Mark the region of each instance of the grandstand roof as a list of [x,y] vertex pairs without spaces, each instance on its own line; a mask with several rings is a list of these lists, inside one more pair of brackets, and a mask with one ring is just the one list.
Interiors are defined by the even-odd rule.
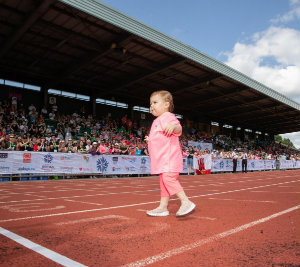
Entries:
[[151,92],[158,89],[165,89],[173,92],[175,103],[175,113],[201,121],[214,121],[239,127],[275,134],[300,131],[300,105],[258,82],[189,46],[174,39],[95,0],[0,0],[0,78],[13,80],[36,85],[88,95],[97,98],[112,99],[132,105],[148,106]]

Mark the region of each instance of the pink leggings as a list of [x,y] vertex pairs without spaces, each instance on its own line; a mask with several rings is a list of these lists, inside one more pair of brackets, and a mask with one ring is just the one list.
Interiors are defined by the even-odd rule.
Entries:
[[160,176],[160,183],[161,197],[169,197],[183,190],[183,189],[178,180],[179,173],[175,172],[170,172],[168,173],[161,173]]

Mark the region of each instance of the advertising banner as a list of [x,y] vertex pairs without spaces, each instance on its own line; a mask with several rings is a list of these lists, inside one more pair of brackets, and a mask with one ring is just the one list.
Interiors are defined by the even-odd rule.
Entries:
[[[106,175],[121,174],[150,174],[150,158],[147,156],[111,155],[100,155],[92,156],[91,154],[69,153],[26,152],[12,151],[0,152],[0,174],[79,174],[102,174]],[[206,169],[211,169],[211,172],[231,172],[233,169],[232,159],[211,159],[211,155],[203,155],[203,161]],[[247,170],[276,170],[275,160],[247,160]],[[284,160],[280,160],[280,169],[293,169],[300,168],[300,161]],[[183,158],[183,173],[187,173],[187,158]],[[237,165],[237,171],[242,171],[240,158]],[[198,164],[197,158],[193,163]]]

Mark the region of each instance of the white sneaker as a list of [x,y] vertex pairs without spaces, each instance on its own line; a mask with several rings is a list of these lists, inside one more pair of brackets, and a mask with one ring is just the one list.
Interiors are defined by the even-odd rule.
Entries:
[[177,217],[186,215],[194,210],[196,206],[193,202],[189,201],[187,201],[183,203],[179,209],[176,214]]
[[146,215],[153,216],[169,216],[169,211],[167,210],[162,210],[162,209],[158,207],[158,208],[145,212],[148,214]]

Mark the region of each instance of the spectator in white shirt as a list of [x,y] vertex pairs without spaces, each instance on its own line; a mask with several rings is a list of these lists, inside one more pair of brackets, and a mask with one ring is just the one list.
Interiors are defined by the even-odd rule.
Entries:
[[248,173],[247,172],[247,158],[248,156],[246,152],[244,152],[246,151],[242,152],[241,159],[242,157],[242,172]]
[[232,151],[231,156],[233,160],[233,173],[235,173],[236,172],[237,164],[238,155],[237,155],[236,151]]

